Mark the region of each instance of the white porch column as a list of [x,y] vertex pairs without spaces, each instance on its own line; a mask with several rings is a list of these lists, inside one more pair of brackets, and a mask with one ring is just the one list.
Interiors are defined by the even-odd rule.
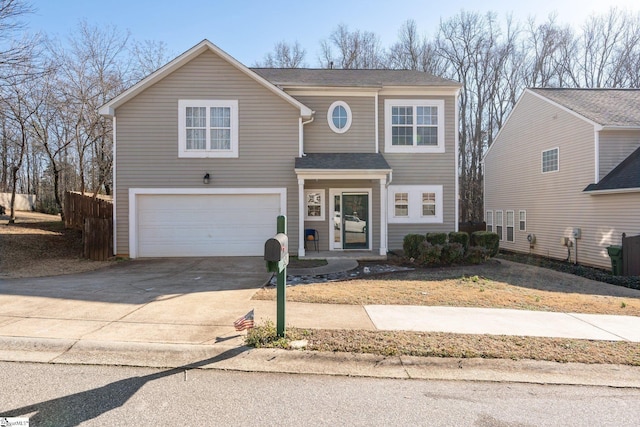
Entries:
[[299,224],[298,229],[299,233],[298,238],[298,246],[299,244],[298,253],[298,257],[305,257],[304,234],[304,227],[305,209],[304,186],[304,179],[298,178],[298,195],[299,205],[298,216]]
[[387,233],[387,199],[386,182],[386,178],[380,180],[380,255],[386,255],[388,250]]

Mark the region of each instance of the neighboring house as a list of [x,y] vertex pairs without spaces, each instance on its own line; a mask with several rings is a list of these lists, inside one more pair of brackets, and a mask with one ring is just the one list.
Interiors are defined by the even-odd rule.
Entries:
[[504,249],[535,254],[603,268],[612,267],[606,247],[621,244],[622,233],[632,236],[640,233],[640,90],[588,89],[527,89],[522,95],[484,158],[485,214],[486,228],[500,234],[500,246]]
[[288,220],[289,250],[292,255],[306,256],[304,229],[318,230],[320,251],[358,250],[361,255],[386,256],[388,249],[400,249],[406,233],[457,230],[457,100],[460,84],[418,71],[296,69],[249,69],[208,41],[203,41],[100,108],[101,114],[114,118],[115,184],[114,253],[131,257],[263,255],[264,241],[276,233],[276,215],[285,214]]

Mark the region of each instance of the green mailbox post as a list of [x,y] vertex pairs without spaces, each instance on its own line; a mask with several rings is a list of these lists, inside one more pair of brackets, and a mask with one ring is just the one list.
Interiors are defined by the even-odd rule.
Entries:
[[285,312],[286,290],[286,268],[289,262],[288,243],[286,217],[282,215],[277,217],[277,234],[265,242],[264,255],[264,259],[266,262],[268,271],[277,273],[277,320],[276,329],[278,337],[284,337],[285,331]]

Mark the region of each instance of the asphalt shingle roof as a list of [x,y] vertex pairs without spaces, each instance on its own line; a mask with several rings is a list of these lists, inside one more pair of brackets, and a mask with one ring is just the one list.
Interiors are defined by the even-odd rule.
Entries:
[[532,91],[569,109],[602,126],[640,127],[640,89],[551,89],[533,88]]
[[340,87],[372,87],[395,86],[462,86],[458,82],[433,75],[429,73],[411,70],[394,70],[376,69],[372,70],[332,69],[306,69],[300,68],[292,69],[270,68],[251,68],[251,70],[275,85],[283,87],[292,86],[317,86]]
[[640,188],[640,147],[629,156],[601,180],[596,184],[591,184],[585,188],[585,192],[592,191],[618,189],[635,188]]
[[381,153],[309,153],[302,157],[295,158],[295,169],[316,169],[339,170],[391,170],[391,168]]

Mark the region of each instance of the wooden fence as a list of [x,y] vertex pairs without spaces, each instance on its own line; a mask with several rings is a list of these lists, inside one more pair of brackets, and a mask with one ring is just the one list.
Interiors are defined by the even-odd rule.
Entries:
[[95,198],[92,196],[74,192],[67,192],[65,195],[64,214],[65,218],[65,227],[82,230],[83,246],[83,257],[95,260],[105,260],[113,255],[113,205],[112,201],[101,198]]

